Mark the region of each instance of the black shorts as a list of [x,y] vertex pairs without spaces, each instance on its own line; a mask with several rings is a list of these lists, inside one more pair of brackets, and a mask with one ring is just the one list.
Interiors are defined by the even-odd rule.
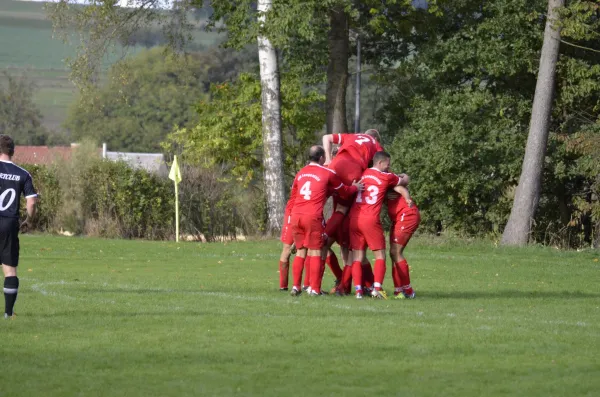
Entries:
[[19,220],[16,218],[0,217],[0,263],[13,267],[17,267],[19,259],[19,240],[18,236],[19,228]]

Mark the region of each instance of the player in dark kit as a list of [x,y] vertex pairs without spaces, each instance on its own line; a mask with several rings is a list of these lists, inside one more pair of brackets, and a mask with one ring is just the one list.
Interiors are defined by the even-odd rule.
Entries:
[[[15,147],[13,139],[6,135],[0,135],[0,259],[4,276],[5,313],[3,318],[14,318],[13,310],[17,295],[19,284],[19,280],[17,276],[17,269],[19,258],[19,242],[18,231],[27,227],[35,215],[37,194],[34,188],[31,176],[26,170],[11,162]],[[20,197],[22,193],[26,197],[27,217],[25,221],[19,225]]]

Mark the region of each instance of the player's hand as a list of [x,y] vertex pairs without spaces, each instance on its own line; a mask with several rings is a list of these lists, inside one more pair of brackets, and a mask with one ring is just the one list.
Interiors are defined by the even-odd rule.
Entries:
[[407,200],[407,205],[408,203],[409,208],[412,208],[414,204],[413,200],[412,199],[408,199],[410,200]]
[[19,227],[19,231],[22,233],[26,233],[30,230],[31,226],[31,224],[28,218],[21,223]]
[[364,185],[362,179],[358,181],[356,180],[353,181],[352,186],[356,186],[358,190],[359,191],[363,191],[364,187]]
[[331,160],[328,160],[326,159],[323,165],[326,166],[330,165],[331,164]]
[[399,179],[400,177],[400,182],[399,184],[403,186],[407,186],[408,185],[410,181],[410,177],[406,174],[404,173],[400,173],[402,174],[398,174]]

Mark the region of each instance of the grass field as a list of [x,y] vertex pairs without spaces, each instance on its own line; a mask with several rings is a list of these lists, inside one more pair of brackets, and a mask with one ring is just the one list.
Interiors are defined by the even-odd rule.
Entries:
[[[46,17],[43,2],[0,0],[0,71],[5,70],[14,75],[25,75],[36,83],[38,90],[35,97],[35,101],[44,116],[44,124],[51,129],[59,129],[66,117],[69,106],[76,98],[76,90],[74,86],[69,80],[69,74],[65,62],[66,58],[75,56],[77,41],[75,35],[72,45],[66,44],[60,40],[53,37],[52,23]],[[194,42],[209,46],[221,39],[219,34],[198,30],[193,32]],[[108,55],[106,63],[107,67],[122,56],[123,50],[120,46],[115,54]],[[134,53],[142,48],[132,48],[129,52]]]
[[563,252],[549,248],[501,249],[484,242],[454,245],[424,238],[413,241],[407,252],[418,299],[411,301],[379,301],[329,296],[293,298],[277,290],[279,243],[272,241],[204,244],[105,240],[40,236],[22,236],[21,286],[14,320],[0,321],[2,377],[0,381],[0,396],[118,396],[241,395],[272,396],[296,395],[331,396],[597,396],[600,389],[600,252]]

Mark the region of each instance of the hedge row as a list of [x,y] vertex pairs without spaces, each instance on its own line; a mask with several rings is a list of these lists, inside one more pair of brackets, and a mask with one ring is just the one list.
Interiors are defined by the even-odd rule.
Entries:
[[[35,186],[40,195],[35,227],[40,232],[53,232],[67,231],[75,234],[113,238],[174,239],[174,182],[139,169],[133,169],[125,163],[108,161],[82,155],[67,163],[59,163],[52,166],[23,165],[32,175]],[[234,238],[242,234],[251,234],[257,232],[263,222],[264,213],[256,203],[261,203],[260,193],[241,189],[223,180],[221,175],[214,170],[183,168],[183,180],[180,185],[180,234],[210,241],[223,238]]]

